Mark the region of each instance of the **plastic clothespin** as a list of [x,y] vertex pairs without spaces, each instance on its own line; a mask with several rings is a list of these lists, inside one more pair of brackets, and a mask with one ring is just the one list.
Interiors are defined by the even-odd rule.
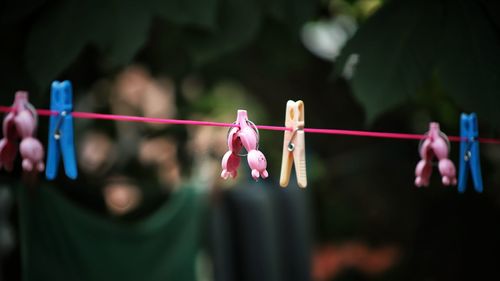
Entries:
[[304,122],[305,113],[304,112],[304,103],[300,100],[296,102],[289,100],[286,107],[285,125],[287,128],[291,128],[291,131],[285,131],[284,136],[283,151],[280,181],[280,185],[284,187],[288,186],[292,165],[294,162],[295,166],[296,176],[299,187],[304,188],[307,186],[306,161],[305,152],[305,143]]
[[251,170],[252,177],[257,181],[260,176],[264,179],[268,177],[266,158],[262,152],[258,150],[259,140],[259,136],[257,128],[252,122],[248,120],[247,110],[238,110],[236,124],[239,126],[233,127],[229,130],[228,137],[228,150],[223,157],[221,164],[223,171],[222,169],[221,177],[225,179],[232,177],[236,177],[238,168],[240,163],[240,157],[246,155],[241,155],[240,152],[244,146],[248,153],[247,158],[248,164]]
[[483,185],[481,173],[478,137],[478,128],[477,117],[475,113],[468,114],[462,113],[460,124],[460,136],[462,139],[460,145],[460,153],[459,174],[458,191],[461,193],[465,192],[469,170],[470,167],[475,190],[480,193],[483,191]]
[[22,164],[24,171],[30,172],[32,171],[39,172],[43,171],[44,167],[43,159],[44,157],[44,150],[42,145],[39,140],[35,138],[35,136],[38,120],[37,114],[35,109],[29,102],[28,97],[28,93],[23,91],[18,91],[15,96],[15,100],[12,106],[12,110],[8,113],[3,122],[3,132],[4,136],[0,141],[0,168],[3,167],[8,171],[12,171],[15,158],[18,152],[18,144],[21,156],[23,160]]
[[59,166],[59,162],[62,155],[66,175],[72,179],[77,179],[77,170],[74,141],[73,118],[71,114],[73,109],[72,96],[72,87],[70,82],[66,80],[62,82],[56,81],[52,82],[51,89],[51,102],[50,109],[59,113],[50,117],[48,144],[46,171],[46,179],[53,180],[57,175]]
[[447,186],[450,185],[456,185],[457,182],[456,177],[456,171],[455,166],[452,161],[448,158],[450,147],[449,141],[447,137],[440,129],[439,123],[435,122],[431,122],[429,126],[429,131],[427,132],[425,137],[420,144],[419,151],[421,158],[415,169],[415,184],[417,187],[428,186],[432,171],[433,162],[434,157],[438,159],[438,167],[442,177],[442,184]]

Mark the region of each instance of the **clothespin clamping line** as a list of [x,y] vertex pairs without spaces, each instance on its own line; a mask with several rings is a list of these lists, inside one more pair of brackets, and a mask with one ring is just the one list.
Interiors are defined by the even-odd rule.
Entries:
[[[264,179],[268,177],[267,166],[267,161],[265,156],[259,149],[259,133],[254,123],[249,120],[246,110],[237,110],[237,120],[234,124],[239,125],[236,127],[231,127],[227,135],[228,150],[224,156],[221,163],[222,169],[221,177],[227,179],[230,177],[236,177],[238,168],[240,164],[240,157],[247,156],[248,164],[251,170],[252,178],[257,181],[260,177]],[[239,154],[243,147],[244,147],[248,154]]]
[[303,188],[307,187],[306,161],[305,152],[305,137],[304,128],[305,122],[304,103],[300,100],[296,102],[289,100],[286,107],[285,122],[285,127],[292,129],[284,131],[283,153],[280,180],[280,185],[284,187],[288,186],[292,165],[294,162],[297,181],[299,187]]
[[72,94],[72,87],[70,82],[66,80],[62,82],[54,81],[51,86],[51,101],[50,110],[59,113],[56,115],[51,115],[49,123],[48,149],[46,169],[46,178],[51,181],[57,176],[61,154],[64,164],[64,169],[67,176],[72,179],[77,179],[77,169],[74,142],[73,117],[71,113],[73,109]]
[[478,126],[477,117],[475,113],[468,114],[462,113],[460,127],[460,135],[461,139],[460,146],[459,180],[458,187],[458,191],[461,193],[465,192],[469,171],[470,169],[475,190],[480,193],[483,191],[483,185],[481,173],[480,160],[478,136]]

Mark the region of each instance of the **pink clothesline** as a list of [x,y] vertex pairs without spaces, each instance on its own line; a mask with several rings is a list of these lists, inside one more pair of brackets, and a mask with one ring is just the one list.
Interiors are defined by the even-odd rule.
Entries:
[[[71,113],[74,118],[87,119],[92,119],[109,120],[131,122],[155,123],[164,124],[192,125],[201,126],[226,127],[237,127],[238,124],[207,121],[188,120],[155,118],[147,117],[123,115],[106,114],[86,112],[73,112]],[[426,136],[421,134],[395,133],[367,131],[317,128],[304,128],[304,132],[311,133],[322,134],[341,135],[367,137],[398,139],[420,140]],[[255,126],[260,130],[285,131],[292,129],[281,126],[257,125]],[[41,116],[46,116],[57,115],[58,111],[53,111],[46,109],[36,109],[36,112]],[[477,138],[480,143],[500,144],[500,139],[486,138]],[[453,142],[459,142],[465,140],[459,136],[448,136],[448,139]],[[10,112],[13,108],[5,106],[0,106],[0,112]]]

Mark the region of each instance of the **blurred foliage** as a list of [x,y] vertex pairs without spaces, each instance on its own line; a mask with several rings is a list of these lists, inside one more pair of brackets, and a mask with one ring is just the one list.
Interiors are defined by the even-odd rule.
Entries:
[[[440,0],[408,0],[406,1],[390,1],[384,5],[371,17],[365,23],[345,47],[337,65],[337,73],[343,73],[348,68],[353,67],[353,75],[349,78],[355,95],[364,106],[370,123],[382,113],[415,99],[419,90],[435,74],[438,78],[438,82],[460,107],[468,111],[473,111],[498,126],[500,114],[496,107],[500,102],[498,91],[500,84],[498,66],[500,62],[500,43],[498,19],[500,4],[494,1],[460,0],[456,1]],[[359,63],[352,65],[345,65],[353,55],[359,56]]]
[[384,2],[383,0],[329,0],[328,3],[329,10],[334,14],[347,14],[356,18],[360,21],[364,21],[369,17],[376,11],[377,11]]
[[221,55],[239,48],[249,43],[256,35],[266,17],[272,18],[289,26],[290,30],[295,31],[308,19],[314,15],[317,5],[316,1],[287,1],[281,0],[263,1],[222,0],[189,1],[177,0],[166,1],[150,0],[138,2],[129,0],[125,1],[48,1],[6,1],[0,12],[2,41],[10,44],[2,44],[2,59],[4,69],[9,69],[10,75],[17,77],[27,77],[3,86],[2,90],[21,87],[26,87],[26,81],[32,81],[41,89],[45,89],[51,80],[58,78],[81,55],[85,48],[95,49],[102,59],[101,66],[105,69],[115,69],[131,62],[139,50],[147,41],[153,20],[161,20],[168,23],[169,30],[160,36],[168,37],[177,33],[173,30],[181,30],[177,41],[168,41],[178,49],[186,49],[190,65],[199,65],[208,62]]

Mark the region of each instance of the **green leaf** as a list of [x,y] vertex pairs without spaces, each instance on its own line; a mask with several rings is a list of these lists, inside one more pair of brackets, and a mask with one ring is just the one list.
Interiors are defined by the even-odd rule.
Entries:
[[[146,8],[144,4],[133,0],[121,1],[103,1],[95,0],[100,7],[93,10],[94,16],[92,16],[94,36],[91,37],[92,42],[103,52],[108,63],[114,66],[119,65],[128,64],[143,45],[148,38],[151,19],[151,14]],[[101,32],[94,31],[101,29]]]
[[310,20],[314,17],[316,10],[318,6],[318,0],[311,0],[307,1],[299,0],[290,0],[284,2],[285,15],[286,15],[285,19],[291,28],[294,33],[299,32],[302,27],[304,23]]
[[[358,31],[344,48],[337,64],[337,72],[342,73],[353,66],[352,76],[350,80],[355,95],[365,108],[368,123],[372,123],[378,115],[403,103],[414,97],[417,91],[430,77],[433,65],[436,59],[436,50],[440,41],[442,15],[444,10],[441,2],[432,0],[410,0],[406,1],[391,1],[378,10]],[[349,65],[350,58],[358,55],[358,63],[354,65]]]
[[173,22],[178,24],[193,25],[205,28],[211,29],[215,27],[216,23],[217,8],[219,4],[217,0],[172,0],[168,1],[162,0],[153,0],[151,4],[153,13]]
[[261,3],[266,14],[270,16],[275,19],[285,23],[291,28],[292,32],[297,34],[302,27],[304,23],[312,19],[315,15],[316,10],[319,5],[318,0],[311,0],[307,1],[301,0],[261,0]]
[[217,20],[217,27],[212,31],[193,31],[188,35],[190,44],[188,47],[191,56],[195,64],[202,64],[210,61],[221,55],[235,50],[251,41],[256,35],[259,29],[261,21],[261,11],[259,5],[253,1],[241,0],[228,0],[222,1]]
[[73,1],[69,1],[56,5],[52,5],[33,25],[27,39],[25,52],[26,66],[27,70],[41,87],[47,86],[49,81],[55,78],[66,67],[74,60],[81,51],[88,40],[87,35],[83,26],[79,25],[81,21],[81,12],[77,9],[71,9],[74,5]]
[[284,21],[286,17],[285,16],[285,12],[284,8],[286,4],[286,0],[260,0],[261,4],[266,15],[268,15],[273,18],[280,21]]
[[460,0],[421,1],[391,1],[365,23],[344,49],[336,71],[341,72],[349,68],[348,58],[354,54],[359,55],[359,63],[355,66],[351,83],[355,95],[365,107],[369,123],[381,113],[412,99],[425,81],[429,80],[431,74],[435,72],[447,93],[465,111],[474,111],[490,120],[500,120],[500,111],[496,109],[500,101],[498,93],[500,86],[499,68],[500,62],[500,38],[499,33],[500,22],[496,16],[500,11],[500,4],[486,1]]
[[477,1],[457,0],[455,1],[448,1],[446,17],[446,24],[445,37],[442,56],[437,66],[438,74],[444,88],[464,110],[477,112],[479,116],[500,124],[500,112],[498,108],[500,104],[500,79],[499,75],[500,57],[500,38],[494,22],[490,17],[491,10],[485,10]]
[[132,0],[122,1],[101,1],[97,0],[79,1],[61,1],[53,5],[42,14],[35,23],[27,39],[25,54],[27,69],[40,86],[46,86],[50,80],[54,79],[64,71],[77,57],[85,46],[90,44],[98,47],[103,53],[106,58],[112,65],[128,63],[147,38],[150,20],[150,16],[143,7]]

